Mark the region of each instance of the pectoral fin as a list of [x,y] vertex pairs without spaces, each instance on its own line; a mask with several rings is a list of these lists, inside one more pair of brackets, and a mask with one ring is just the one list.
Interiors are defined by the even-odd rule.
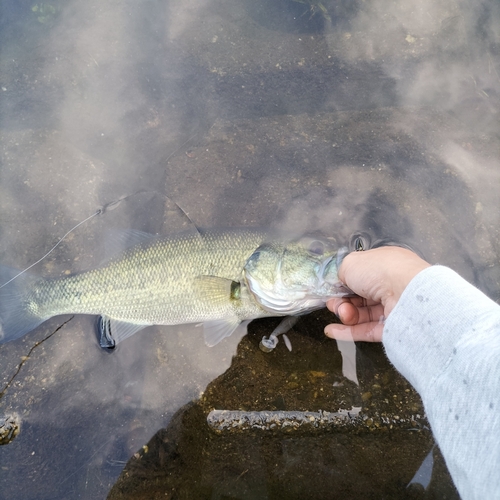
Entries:
[[116,345],[140,330],[150,325],[141,325],[115,320],[106,316],[99,316],[97,327],[100,346],[103,348],[114,349]]
[[240,287],[239,283],[229,279],[215,276],[202,275],[195,278],[195,288],[200,297],[204,299],[209,298],[211,302],[217,305],[224,305],[228,303],[232,300],[239,300]]
[[[203,324],[205,344],[209,347],[213,347],[225,338],[229,336],[237,329],[240,324],[240,320],[236,317],[233,317],[228,319],[204,322]],[[246,327],[250,321],[243,321],[241,324]]]

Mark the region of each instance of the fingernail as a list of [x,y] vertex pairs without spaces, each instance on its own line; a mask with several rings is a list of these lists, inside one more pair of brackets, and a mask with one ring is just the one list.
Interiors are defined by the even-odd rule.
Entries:
[[338,304],[336,308],[335,314],[338,319],[341,320],[341,318],[339,312],[340,307],[344,304],[343,302],[339,304]]
[[333,307],[334,308],[329,310],[338,318],[338,311],[339,305],[336,305]]
[[324,332],[326,336],[330,338],[334,338],[334,332],[332,332],[330,328],[327,327],[329,326],[325,327]]

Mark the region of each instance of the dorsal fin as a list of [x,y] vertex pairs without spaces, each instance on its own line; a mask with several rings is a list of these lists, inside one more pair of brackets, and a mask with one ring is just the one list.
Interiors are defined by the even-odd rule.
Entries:
[[157,235],[133,229],[125,229],[121,230],[117,229],[113,229],[108,232],[106,236],[104,262],[108,261],[111,258],[136,245],[150,241],[152,241],[158,237]]

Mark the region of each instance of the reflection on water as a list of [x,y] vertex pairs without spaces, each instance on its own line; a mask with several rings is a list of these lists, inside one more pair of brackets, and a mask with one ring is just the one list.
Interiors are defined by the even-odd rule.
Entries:
[[[0,196],[0,263],[24,269],[43,255],[67,230],[109,202],[143,189],[169,195],[198,227],[272,225],[278,231],[322,230],[344,245],[356,231],[416,247],[428,260],[451,266],[496,300],[500,300],[499,170],[498,116],[500,88],[498,3],[483,0],[465,6],[458,2],[337,2],[237,2],[221,0],[97,2],[6,0],[1,5],[0,35],[1,139]],[[304,492],[343,481],[339,492],[380,491],[397,499],[433,446],[428,431],[283,436],[212,436],[204,421],[210,409],[245,410],[336,411],[355,401],[367,412],[420,412],[418,396],[391,370],[381,352],[357,345],[357,388],[343,377],[335,343],[323,339],[323,327],[332,318],[327,312],[303,318],[289,336],[295,349],[290,354],[282,343],[268,356],[257,349],[258,340],[273,330],[273,320],[259,322],[251,331],[227,375],[213,382],[205,398],[198,399],[206,386],[229,367],[241,334],[207,350],[197,328],[152,328],[127,340],[112,354],[99,350],[92,317],[54,318],[23,339],[0,347],[0,387],[10,386],[0,400],[0,415],[18,415],[22,431],[10,444],[0,448],[0,498],[103,498],[127,462],[140,449],[152,467],[139,466],[142,476],[172,466],[174,488],[204,473],[202,496],[246,498],[244,484],[258,497],[305,498]],[[117,227],[165,233],[177,228],[177,211],[160,196],[134,204],[123,204],[77,229],[35,271],[53,276],[98,265],[107,231]],[[435,456],[439,472],[429,486],[453,496],[446,472]],[[195,438],[208,439],[206,463],[188,444]],[[381,465],[374,475],[364,476],[364,467],[372,459]],[[160,440],[147,444],[157,455],[148,455],[143,447],[160,427]],[[248,473],[239,467],[241,452],[249,459]],[[302,483],[297,472],[307,463],[312,464]],[[393,398],[399,406],[383,409]],[[186,456],[196,465],[183,466]],[[330,20],[320,13],[325,6]]]
[[[148,498],[165,494],[180,498],[352,498],[358,495],[370,497],[375,490],[377,496],[392,498],[412,498],[410,490],[418,493],[418,485],[407,486],[432,447],[432,437],[425,423],[419,398],[387,364],[380,345],[363,345],[357,356],[362,367],[359,387],[342,376],[342,359],[334,343],[317,335],[314,323],[327,320],[324,316],[301,322],[291,337],[296,353],[290,353],[283,347],[268,355],[256,349],[263,325],[256,322],[251,326],[249,335],[243,339],[230,369],[210,384],[199,400],[181,409],[166,429],[161,429],[128,463],[109,495],[109,499]],[[441,498],[458,498],[445,469],[442,457],[437,453],[428,494]],[[213,408],[224,409],[238,407],[240,411],[212,413]],[[340,410],[326,414],[320,409],[326,407]]]

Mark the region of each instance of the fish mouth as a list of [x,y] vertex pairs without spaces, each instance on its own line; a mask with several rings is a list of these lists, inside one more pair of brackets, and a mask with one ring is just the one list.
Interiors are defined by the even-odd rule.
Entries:
[[350,253],[347,247],[341,247],[337,252],[337,253],[331,256],[324,260],[318,270],[317,275],[318,282],[317,286],[320,288],[324,285],[329,285],[331,286],[341,282],[338,277],[338,270],[344,258]]
[[317,275],[318,280],[317,285],[317,291],[323,291],[326,297],[325,301],[332,297],[354,296],[354,292],[339,280],[338,271],[343,260],[350,252],[347,247],[340,247],[336,254],[324,260],[319,269]]
[[[318,270],[316,278],[317,278],[317,288],[322,288],[327,281],[327,277],[331,271],[331,266],[334,261],[334,256],[330,256],[330,257],[324,260],[321,264]],[[335,269],[338,269],[337,265]]]

